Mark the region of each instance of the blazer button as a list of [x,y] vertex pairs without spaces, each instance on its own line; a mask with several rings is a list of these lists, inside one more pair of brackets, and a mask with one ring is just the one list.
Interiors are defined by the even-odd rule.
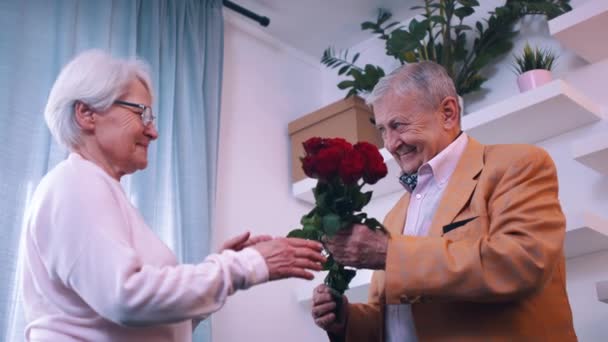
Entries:
[[414,298],[410,298],[410,304],[421,303],[422,303],[423,297],[419,295],[420,296],[415,296]]

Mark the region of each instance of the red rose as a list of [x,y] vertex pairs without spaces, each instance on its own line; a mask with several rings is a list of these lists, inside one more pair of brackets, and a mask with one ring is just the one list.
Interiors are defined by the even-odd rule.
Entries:
[[312,178],[316,178],[317,176],[317,172],[315,168],[315,160],[316,159],[311,156],[307,156],[301,159],[302,164],[302,168],[304,172],[308,177]]
[[354,184],[362,177],[365,165],[365,160],[361,153],[353,149],[345,154],[343,158],[339,167],[339,173],[340,177],[345,184]]
[[382,156],[379,152],[378,148],[374,145],[370,143],[366,142],[360,142],[354,145],[354,149],[355,149],[362,153],[366,159],[367,160],[383,160]]
[[338,148],[343,151],[349,151],[353,149],[353,145],[344,139],[342,138],[327,138],[329,139],[325,139],[325,145],[329,147],[334,147]]
[[312,137],[302,143],[305,151],[307,155],[314,155],[318,153],[320,149],[322,149],[324,145],[324,139],[317,137]]
[[358,142],[354,147],[354,149],[360,152],[363,156],[365,160],[365,167],[363,177],[364,181],[369,184],[374,184],[380,179],[384,177],[388,172],[386,165],[383,160],[383,158],[378,149],[375,145],[365,142]]
[[375,161],[372,163],[367,163],[367,167],[364,173],[363,178],[366,183],[371,184],[375,184],[379,180],[386,176],[388,172],[386,164],[382,160],[381,162]]
[[319,179],[328,180],[332,178],[337,175],[340,164],[344,153],[340,148],[334,146],[332,147],[324,148],[320,150],[316,156],[315,161],[315,167],[319,177]]

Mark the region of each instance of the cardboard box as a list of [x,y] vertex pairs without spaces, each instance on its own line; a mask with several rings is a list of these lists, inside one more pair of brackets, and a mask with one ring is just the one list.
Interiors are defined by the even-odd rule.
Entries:
[[312,137],[332,138],[340,137],[345,139],[353,144],[360,141],[366,141],[376,145],[380,148],[383,146],[382,140],[378,132],[370,120],[373,116],[371,109],[365,104],[364,100],[359,97],[348,97],[350,98],[340,100],[289,123],[288,127],[291,143],[291,157],[292,179],[294,183],[307,177],[301,167],[300,157],[304,156],[303,142]]

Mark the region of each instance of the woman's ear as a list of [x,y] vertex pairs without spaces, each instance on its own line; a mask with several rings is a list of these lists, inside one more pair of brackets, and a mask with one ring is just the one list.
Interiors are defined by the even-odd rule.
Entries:
[[94,113],[90,106],[80,101],[76,101],[74,108],[74,113],[78,124],[82,129],[86,131],[90,131],[94,129],[95,125],[95,119],[93,115]]
[[459,106],[458,101],[455,97],[451,96],[446,96],[441,103],[440,107],[442,114],[444,127],[449,129],[460,125],[460,110]]

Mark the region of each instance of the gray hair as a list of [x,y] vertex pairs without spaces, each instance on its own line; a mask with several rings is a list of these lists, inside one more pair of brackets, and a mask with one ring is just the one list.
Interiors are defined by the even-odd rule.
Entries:
[[391,91],[396,95],[403,96],[413,93],[421,105],[428,109],[436,109],[447,96],[452,96],[457,98],[457,95],[454,83],[444,67],[434,62],[428,61],[422,61],[422,62],[406,64],[398,68],[385,77],[381,78],[372,91],[366,98],[366,103],[372,106]]
[[152,84],[148,65],[143,61],[136,59],[122,59],[113,57],[106,52],[99,50],[88,50],[78,55],[63,67],[50,92],[44,113],[46,123],[56,141],[71,150],[75,149],[80,143],[81,131],[74,114],[76,101],[82,102],[97,110],[105,111],[123,94],[131,81],[140,79],[151,95],[153,93]]

